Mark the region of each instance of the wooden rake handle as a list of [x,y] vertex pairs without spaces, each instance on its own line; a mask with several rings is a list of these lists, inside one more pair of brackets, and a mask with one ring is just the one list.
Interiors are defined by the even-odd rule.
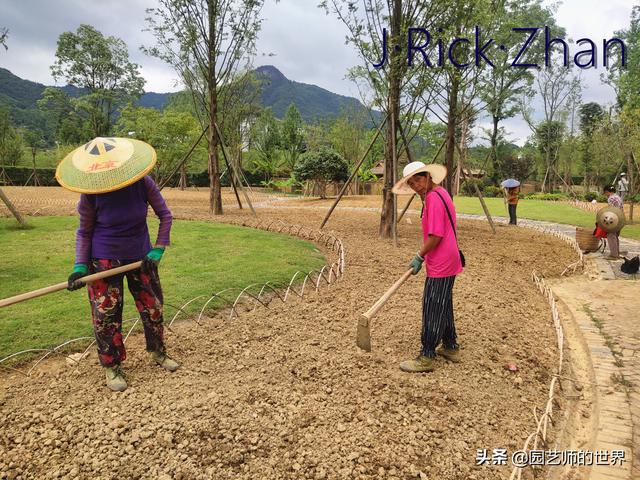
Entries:
[[387,291],[368,311],[362,315],[368,319],[371,319],[382,307],[389,299],[400,287],[413,273],[413,269],[408,269]]
[[[64,282],[53,285],[0,300],[0,308],[55,292],[66,289],[68,285],[68,282]],[[139,262],[132,263],[79,278],[78,281],[89,283],[99,279],[106,278],[121,273],[140,268],[142,261],[137,261]]]

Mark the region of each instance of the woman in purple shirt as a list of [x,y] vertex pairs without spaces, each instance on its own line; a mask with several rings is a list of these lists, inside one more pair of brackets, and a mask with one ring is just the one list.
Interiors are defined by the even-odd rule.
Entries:
[[[141,268],[92,282],[88,286],[89,297],[99,360],[106,371],[106,386],[115,391],[123,391],[128,387],[119,365],[127,358],[122,333],[123,290],[125,277],[143,324],[147,350],[155,362],[169,371],[175,371],[180,365],[167,355],[163,335],[163,296],[158,273],[158,264],[170,239],[172,216],[156,184],[151,177],[144,175],[155,165],[155,153],[151,147],[144,144],[153,154],[141,168],[136,180],[123,181],[106,193],[82,193],[78,207],[80,223],[76,238],[76,255],[74,269],[68,280],[68,290],[76,290],[85,284],[78,280],[89,273],[95,273],[142,260]],[[132,151],[132,142],[137,150],[142,142],[113,138],[97,138],[80,148],[73,165],[65,158],[58,169],[57,180],[67,188],[82,191],[77,185],[69,185],[65,177],[78,180],[64,171],[79,165],[83,170],[79,175],[116,163],[127,165],[119,151],[128,148]],[[160,219],[160,223],[155,246],[151,245],[147,222],[147,213],[149,204]],[[126,151],[133,161],[140,163],[140,158]],[[85,181],[94,181],[92,176]]]

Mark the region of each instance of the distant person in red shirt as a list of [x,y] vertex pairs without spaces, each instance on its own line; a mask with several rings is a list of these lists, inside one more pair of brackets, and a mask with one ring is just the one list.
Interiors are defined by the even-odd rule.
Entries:
[[519,197],[520,187],[507,188],[507,195],[508,209],[510,220],[509,225],[517,225],[517,217],[516,213]]
[[445,189],[439,186],[446,176],[446,167],[435,164],[426,165],[421,162],[413,162],[404,167],[403,178],[393,188],[394,193],[417,193],[424,201],[422,221],[423,241],[419,250],[410,262],[413,274],[417,274],[425,262],[426,277],[423,300],[422,321],[422,348],[419,356],[415,359],[403,361],[400,365],[401,370],[408,372],[431,372],[435,366],[436,347],[442,342],[442,346],[437,352],[452,362],[458,362],[460,358],[455,326],[452,293],[456,276],[463,271],[462,256],[457,244],[456,227],[456,212],[451,197]]

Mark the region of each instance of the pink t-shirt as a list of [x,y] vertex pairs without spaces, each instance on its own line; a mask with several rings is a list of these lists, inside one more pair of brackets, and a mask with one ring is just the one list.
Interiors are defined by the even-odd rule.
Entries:
[[439,186],[426,194],[425,203],[422,219],[423,238],[426,243],[429,235],[434,235],[442,238],[436,248],[426,254],[425,259],[427,277],[439,278],[457,275],[463,270],[453,229],[443,202],[438,193],[442,196],[447,205],[454,224],[457,228],[456,214],[452,199],[445,189]]

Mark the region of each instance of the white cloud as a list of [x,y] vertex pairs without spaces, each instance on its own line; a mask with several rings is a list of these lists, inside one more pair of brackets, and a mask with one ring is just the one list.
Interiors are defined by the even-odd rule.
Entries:
[[[9,52],[0,52],[0,66],[7,68],[20,77],[53,85],[49,67],[54,62],[57,38],[63,31],[74,31],[82,22],[93,25],[104,34],[122,38],[128,45],[131,59],[141,65],[141,71],[147,81],[146,90],[159,92],[180,90],[175,81],[177,76],[170,67],[157,59],[147,57],[138,49],[142,44],[153,45],[153,37],[145,31],[145,9],[156,5],[155,0],[104,0],[100,2],[83,0],[57,0],[53,2],[38,0],[4,0],[0,25],[10,29]],[[344,43],[346,28],[333,14],[326,15],[322,9],[317,8],[318,0],[267,0],[263,11],[264,23],[258,38],[258,50],[260,54],[254,61],[255,65],[273,64],[292,80],[317,85],[337,93],[358,97],[358,90],[345,77],[348,69],[360,62],[353,47]],[[599,43],[604,38],[611,38],[616,30],[627,28],[632,4],[629,0],[565,0],[558,9],[557,20],[572,38],[588,37]],[[599,81],[601,69],[584,71],[585,87],[583,95],[584,102],[595,101],[604,104],[614,103],[613,90]],[[516,143],[523,143],[529,134],[528,128],[520,118],[503,121],[503,126],[512,133]],[[553,0],[545,0],[545,4],[551,4]],[[539,101],[532,104],[539,109]],[[262,54],[274,53],[271,57]]]

